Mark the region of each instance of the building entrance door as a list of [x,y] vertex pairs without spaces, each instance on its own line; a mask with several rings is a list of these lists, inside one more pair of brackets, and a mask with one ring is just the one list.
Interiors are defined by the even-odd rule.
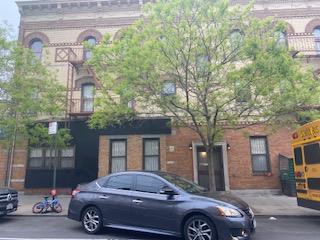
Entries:
[[[209,188],[209,166],[208,161],[207,154],[204,147],[202,146],[198,146],[197,149],[197,154],[198,180],[198,184],[206,188]],[[220,146],[216,146],[214,150],[214,168],[216,187],[217,191],[225,191],[224,171],[223,164],[222,147]]]

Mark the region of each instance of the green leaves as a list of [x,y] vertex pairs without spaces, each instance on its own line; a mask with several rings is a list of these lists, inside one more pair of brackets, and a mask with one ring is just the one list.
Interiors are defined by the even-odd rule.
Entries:
[[[229,1],[221,0],[161,0],[146,6],[144,14],[146,17],[124,31],[121,38],[109,44],[101,44],[93,50],[94,56],[91,61],[102,84],[101,101],[97,103],[96,111],[90,121],[91,126],[103,127],[112,124],[119,124],[123,119],[127,120],[137,116],[164,116],[171,117],[176,125],[190,127],[198,133],[204,143],[211,144],[222,131],[222,126],[236,127],[237,123],[242,120],[273,123],[288,122],[289,118],[296,122],[295,116],[301,114],[304,104],[311,105],[319,103],[319,83],[314,80],[310,69],[303,67],[297,60],[293,59],[286,45],[279,43],[280,32],[285,30],[285,24],[269,18],[261,20],[251,16],[250,12],[252,3],[245,8],[229,5]],[[163,84],[167,81],[175,82],[177,88],[176,95],[167,97],[162,94]],[[122,99],[136,99],[137,105],[135,109],[129,109]],[[247,98],[241,104],[238,100],[239,96]],[[314,111],[310,111],[310,115],[315,116]],[[107,36],[105,42],[110,40]]]
[[17,42],[8,39],[8,34],[6,29],[0,28],[0,117],[0,127],[6,134],[6,139],[9,140],[16,131],[21,138],[28,137],[28,125],[40,119],[48,119],[54,117],[61,116],[65,108],[65,89],[57,81],[54,74],[48,71],[29,49],[25,48]]

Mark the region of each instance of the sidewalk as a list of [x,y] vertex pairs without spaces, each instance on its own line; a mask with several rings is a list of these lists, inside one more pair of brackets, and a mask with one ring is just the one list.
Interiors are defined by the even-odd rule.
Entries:
[[[259,191],[244,192],[242,191],[232,191],[233,194],[239,197],[248,203],[254,211],[255,215],[270,216],[315,216],[320,217],[320,211],[304,208],[297,206],[296,198],[278,194]],[[43,196],[35,195],[27,195],[19,194],[19,206],[17,211],[10,215],[23,215],[25,216],[36,215],[32,213],[32,208],[35,203],[42,200]],[[63,216],[67,215],[68,207],[70,199],[70,196],[66,195],[62,195],[58,197],[63,207],[63,211],[59,214],[50,212],[42,214],[35,214],[41,216]]]
[[269,193],[261,191],[249,192],[233,191],[233,194],[239,197],[249,204],[252,209],[257,216],[300,216],[316,216],[320,217],[320,211],[310,209],[302,207],[297,206],[297,201],[296,197],[289,197],[285,195],[278,193]]
[[33,214],[32,212],[32,208],[34,204],[43,200],[43,195],[26,195],[19,193],[19,203],[18,210],[10,215],[18,215],[29,216],[33,215],[42,216],[63,216],[67,215],[68,210],[68,206],[70,201],[71,196],[67,195],[59,195],[58,198],[62,206],[62,211],[61,213],[57,213],[51,212],[40,214]]

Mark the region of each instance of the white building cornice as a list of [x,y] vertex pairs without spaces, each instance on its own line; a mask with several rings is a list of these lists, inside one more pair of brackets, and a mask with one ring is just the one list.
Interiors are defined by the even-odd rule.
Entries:
[[63,13],[82,12],[86,11],[91,12],[97,11],[106,10],[110,8],[114,11],[118,9],[121,11],[124,9],[129,10],[131,9],[135,10],[139,7],[145,3],[151,0],[142,0],[144,1],[138,0],[34,0],[30,1],[15,1],[19,9],[21,16],[38,15],[50,13]]

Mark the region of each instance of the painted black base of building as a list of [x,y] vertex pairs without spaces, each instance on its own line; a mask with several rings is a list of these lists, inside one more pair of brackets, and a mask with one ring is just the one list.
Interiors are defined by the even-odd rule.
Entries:
[[[170,119],[138,119],[129,123],[114,127],[110,127],[103,129],[90,129],[87,124],[86,120],[74,120],[70,122],[70,132],[73,139],[71,144],[75,147],[75,168],[71,169],[57,169],[56,186],[58,188],[75,188],[80,183],[87,183],[97,178],[98,174],[99,142],[100,135],[130,135],[137,134],[135,135],[152,134],[171,134]],[[37,169],[27,168],[25,180],[25,189],[40,188],[49,188],[53,186],[53,169]]]

